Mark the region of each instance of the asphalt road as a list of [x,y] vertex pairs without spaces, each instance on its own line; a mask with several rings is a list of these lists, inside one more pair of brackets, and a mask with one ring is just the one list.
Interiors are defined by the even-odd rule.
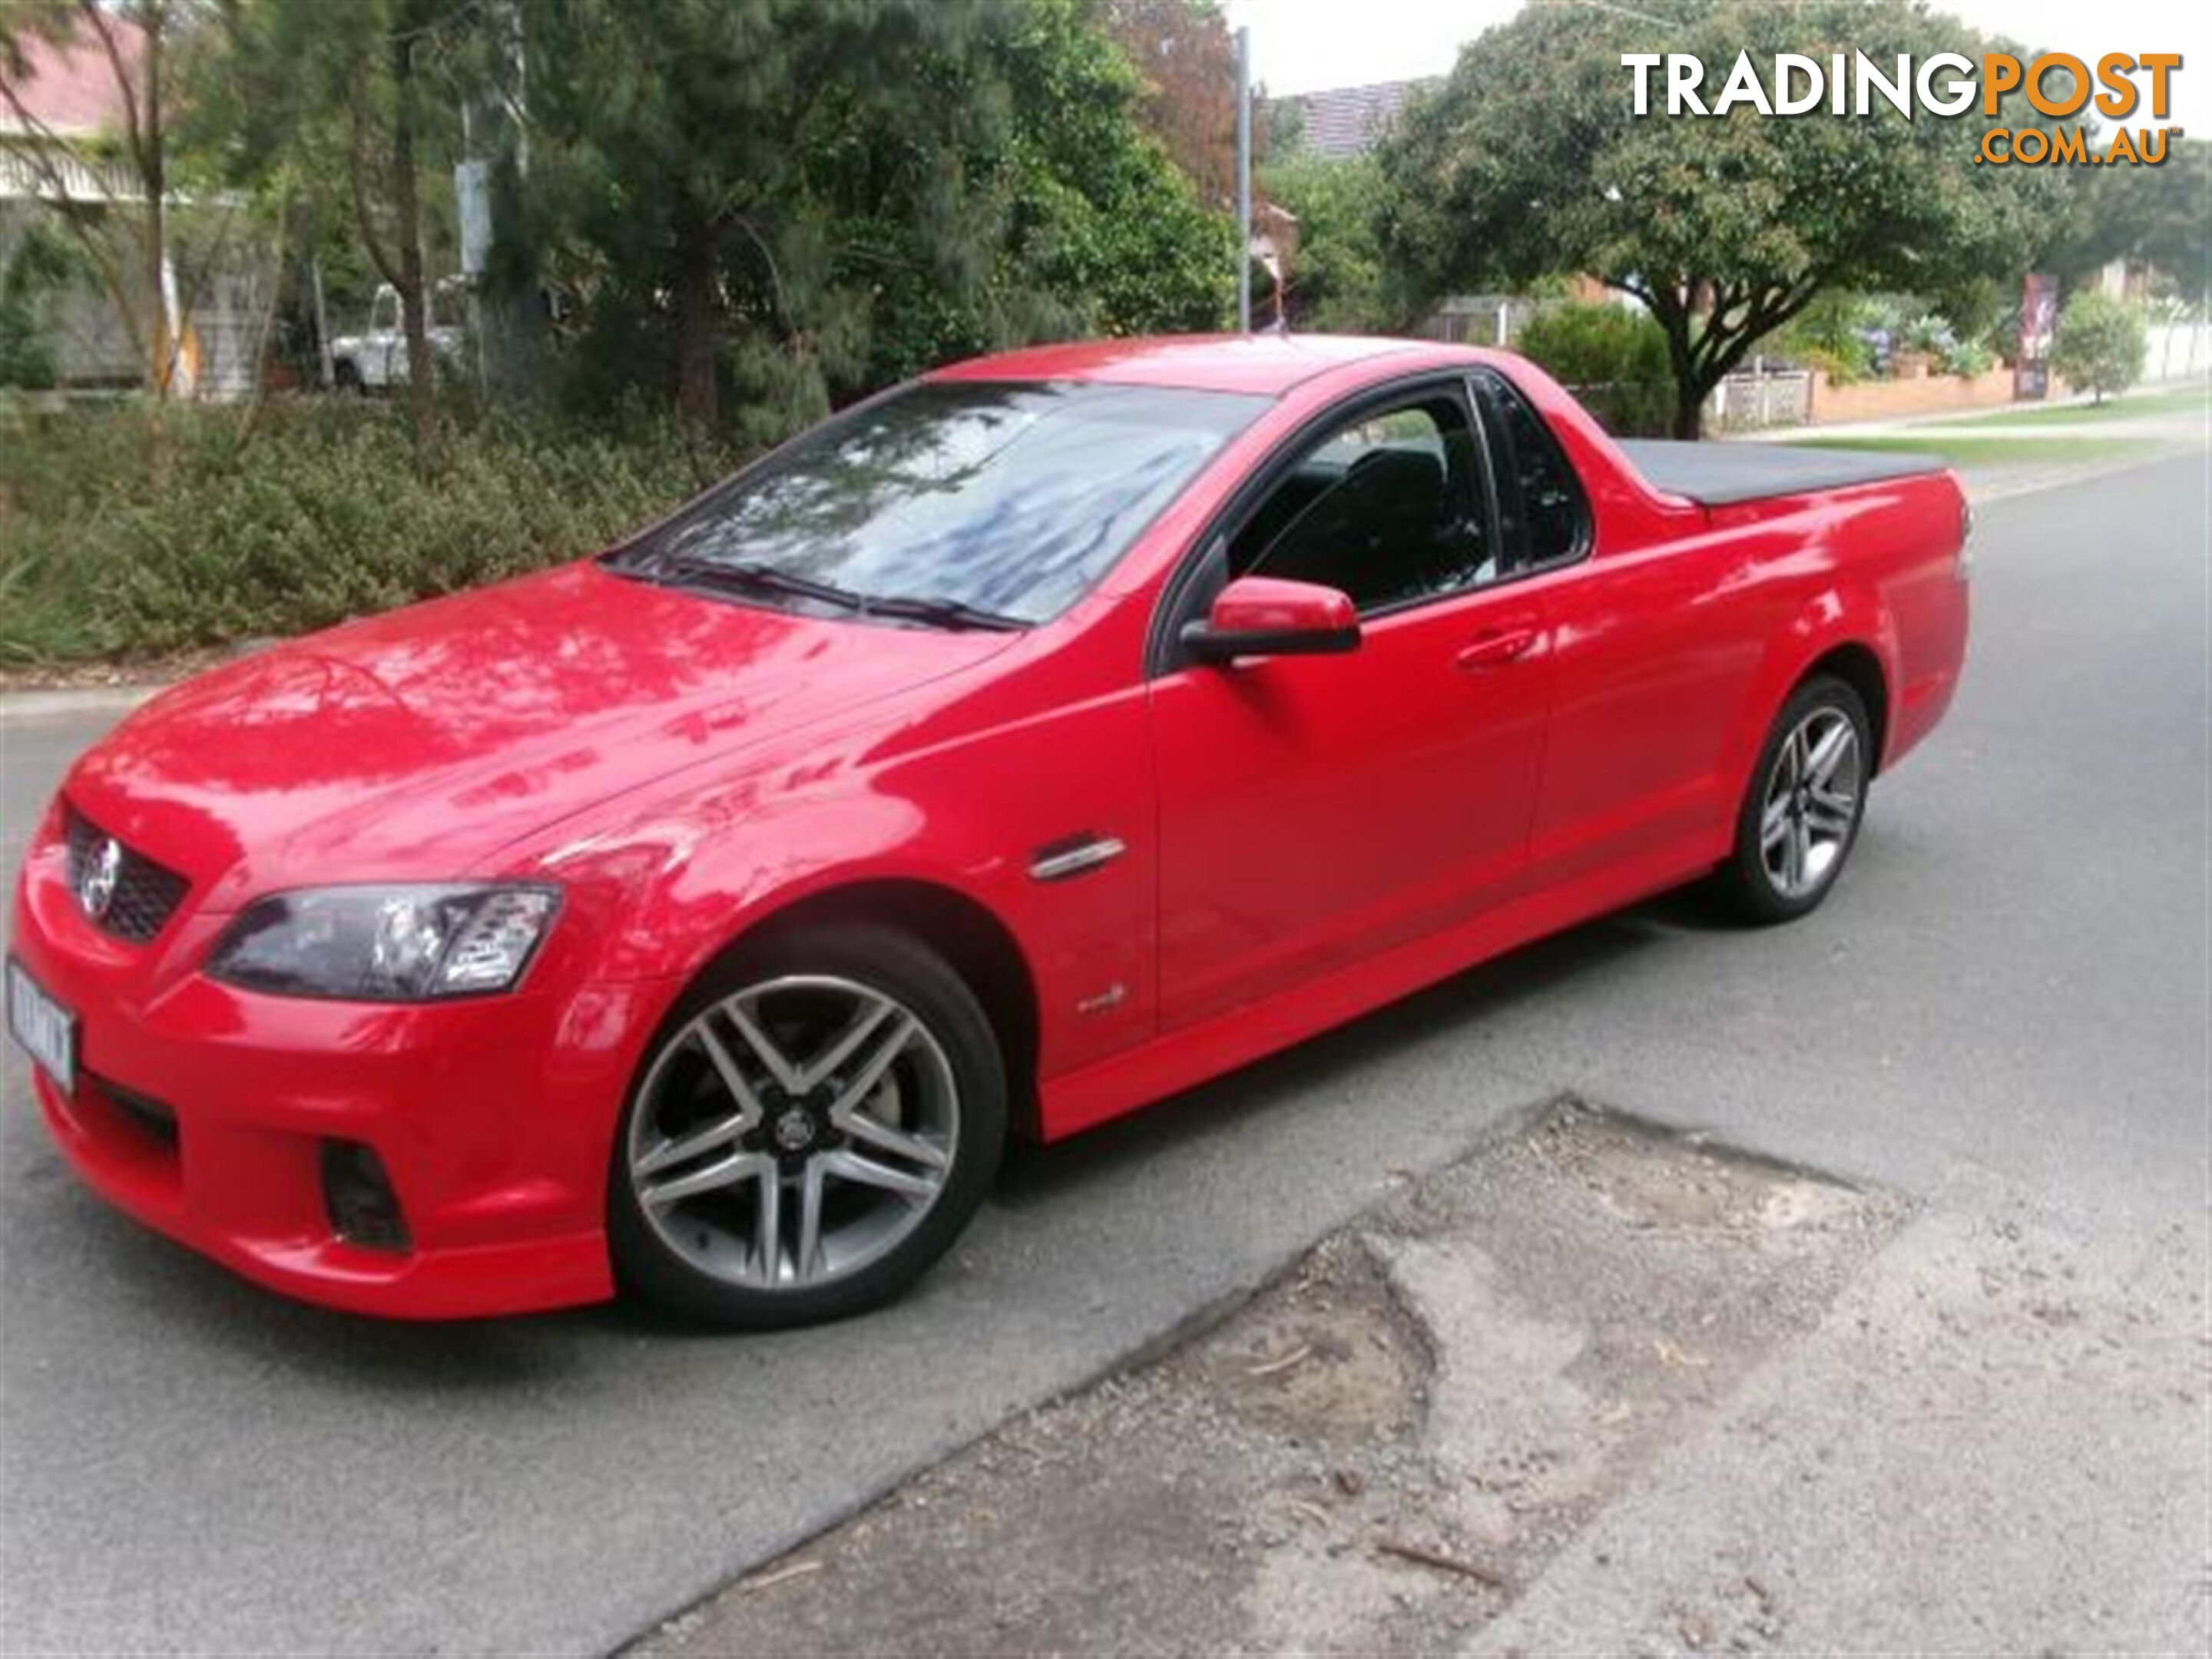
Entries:
[[[1142,1117],[1018,1161],[967,1242],[915,1297],[882,1315],[827,1330],[747,1340],[674,1334],[619,1310],[460,1328],[384,1328],[284,1304],[137,1231],[80,1192],[48,1148],[11,1053],[0,1113],[0,1650],[590,1650],[618,1642],[1024,1404],[1075,1382],[1252,1281],[1407,1170],[1443,1162],[1508,1109],[1565,1090],[1923,1196],[1990,1182],[2142,1240],[2179,1218],[2200,1238],[2207,1189],[2207,475],[2201,454],[1988,504],[1979,511],[1974,660],[1950,723],[1877,791],[1854,866],[1828,907],[1806,925],[1752,935],[1714,929],[1665,901],[1517,954]],[[97,721],[0,725],[0,835],[10,869],[38,804]]]

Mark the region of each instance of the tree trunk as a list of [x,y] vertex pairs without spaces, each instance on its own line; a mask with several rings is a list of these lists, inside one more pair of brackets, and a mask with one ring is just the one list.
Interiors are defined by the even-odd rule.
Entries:
[[1703,383],[1694,366],[1689,336],[1690,318],[1686,312],[1671,309],[1659,319],[1668,343],[1675,398],[1671,434],[1676,440],[1695,441],[1701,437],[1704,402],[1710,387]]
[[250,359],[252,382],[247,405],[239,425],[234,453],[242,453],[254,435],[266,404],[269,376],[269,351],[283,288],[288,251],[291,197],[289,187],[279,195],[273,239],[276,251],[269,266],[268,294],[259,310]]
[[703,221],[688,214],[678,222],[675,264],[678,390],[678,411],[685,422],[701,432],[713,428],[718,418],[715,270],[713,240]]
[[1696,441],[1701,439],[1703,412],[1708,389],[1700,386],[1693,378],[1686,381],[1678,378],[1675,389],[1676,399],[1671,435],[1677,440]]
[[416,471],[427,476],[431,470],[435,365],[432,360],[428,338],[420,204],[415,161],[416,95],[412,38],[405,33],[393,39],[392,66],[396,100],[392,160],[398,239],[399,293],[406,345],[410,432]]
[[148,229],[143,251],[150,301],[151,326],[147,331],[149,381],[155,398],[157,425],[160,407],[170,393],[177,365],[179,343],[170,323],[166,233],[166,166],[162,105],[162,52],[166,19],[161,4],[148,5],[143,15],[145,38],[143,97],[139,149]]

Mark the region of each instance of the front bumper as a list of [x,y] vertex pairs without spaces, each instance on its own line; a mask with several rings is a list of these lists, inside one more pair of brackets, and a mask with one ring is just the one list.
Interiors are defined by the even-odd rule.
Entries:
[[[122,1211],[262,1285],[325,1306],[400,1318],[435,1318],[515,1313],[602,1300],[614,1289],[603,1229],[606,1163],[625,1090],[657,1006],[648,986],[564,987],[541,961],[520,994],[411,1006],[310,1001],[242,992],[204,977],[196,965],[228,917],[185,912],[144,950],[107,938],[85,920],[66,884],[58,842],[45,836],[31,850],[17,887],[11,949],[33,976],[79,1018],[78,1085],[68,1097],[42,1072],[33,1086],[57,1144],[88,1183]],[[406,1249],[369,1248],[341,1237],[325,1194],[324,1152],[333,1141],[370,1147],[387,1173],[408,1232]]]

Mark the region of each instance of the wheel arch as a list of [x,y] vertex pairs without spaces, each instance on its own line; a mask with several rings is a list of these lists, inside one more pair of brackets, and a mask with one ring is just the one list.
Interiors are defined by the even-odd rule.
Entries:
[[1832,675],[1851,687],[1865,707],[1871,728],[1869,778],[1879,772],[1887,749],[1890,717],[1890,696],[1887,674],[1880,656],[1870,646],[1854,639],[1832,647],[1805,666],[1791,684],[1784,698],[1817,675]]
[[968,894],[935,882],[913,878],[872,878],[810,891],[752,919],[705,963],[699,972],[709,972],[732,952],[763,938],[830,923],[862,921],[898,928],[937,951],[966,982],[988,1017],[1007,1069],[1009,1125],[1024,1139],[1036,1139],[1039,1129],[1036,1078],[1039,1043],[1039,1000],[1028,958],[1011,930],[993,910]]
[[1873,726],[1869,778],[1882,770],[1893,727],[1898,656],[1893,620],[1870,583],[1839,581],[1824,584],[1804,598],[1787,623],[1771,635],[1723,758],[1723,777],[1747,781],[1778,713],[1809,677],[1824,672],[1835,674],[1859,693]]

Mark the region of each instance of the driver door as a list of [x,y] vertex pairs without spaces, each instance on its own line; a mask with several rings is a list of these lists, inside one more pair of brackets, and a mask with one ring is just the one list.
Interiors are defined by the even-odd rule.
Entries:
[[1172,660],[1150,687],[1160,806],[1160,1030],[1189,1026],[1448,926],[1513,894],[1524,870],[1547,720],[1548,652],[1541,605],[1509,583],[1482,447],[1463,385],[1455,378],[1368,404],[1292,455],[1214,546],[1212,580],[1199,582],[1188,614],[1200,616],[1222,580],[1250,573],[1319,583],[1349,593],[1361,617],[1362,642],[1348,654],[1241,659],[1223,665]]

